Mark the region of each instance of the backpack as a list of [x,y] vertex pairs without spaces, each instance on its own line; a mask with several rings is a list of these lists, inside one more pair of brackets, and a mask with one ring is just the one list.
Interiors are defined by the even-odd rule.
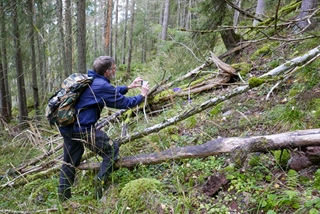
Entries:
[[82,91],[90,85],[93,81],[93,77],[88,77],[86,74],[74,73],[64,80],[61,85],[61,88],[52,95],[49,99],[46,109],[45,115],[49,122],[51,127],[56,124],[61,127],[69,125],[75,122],[76,118],[75,116],[76,114],[74,106],[76,102]]

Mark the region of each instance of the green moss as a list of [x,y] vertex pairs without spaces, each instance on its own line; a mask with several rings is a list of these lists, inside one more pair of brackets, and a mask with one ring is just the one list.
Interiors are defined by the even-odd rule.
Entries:
[[174,93],[172,89],[167,90],[163,91],[162,92],[155,95],[149,102],[153,103],[154,104],[161,102],[163,98],[165,98]]
[[271,52],[270,44],[268,44],[264,46],[259,49],[251,56],[251,60],[255,60],[260,57],[266,55]]
[[155,201],[157,197],[154,197],[155,194],[162,189],[162,183],[159,181],[155,179],[151,178],[142,178],[131,181],[124,186],[120,193],[120,197],[125,198],[130,208],[142,210],[146,209],[147,204],[148,202],[149,204],[152,197]]
[[257,87],[266,82],[266,80],[264,79],[253,77],[254,78],[250,78],[248,82],[249,82],[250,89],[251,88]]
[[234,64],[231,66],[237,70],[239,70],[240,75],[243,77],[247,75],[250,71],[252,68],[252,64],[244,62],[236,64]]
[[210,115],[213,116],[214,116],[222,112],[223,104],[224,103],[219,103],[219,104],[215,106],[215,107],[210,110]]

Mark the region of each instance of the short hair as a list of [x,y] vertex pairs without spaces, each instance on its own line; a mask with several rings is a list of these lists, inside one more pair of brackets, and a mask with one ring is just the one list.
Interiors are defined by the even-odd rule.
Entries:
[[112,57],[108,56],[101,56],[97,58],[96,58],[93,64],[93,69],[96,73],[100,75],[104,75],[105,71],[111,68],[115,61]]

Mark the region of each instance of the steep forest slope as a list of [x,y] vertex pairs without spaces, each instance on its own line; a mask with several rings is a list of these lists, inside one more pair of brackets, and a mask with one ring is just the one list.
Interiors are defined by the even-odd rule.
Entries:
[[[320,145],[319,140],[311,137],[320,135],[320,40],[318,27],[306,34],[294,35],[284,30],[270,36],[253,29],[241,45],[222,53],[213,53],[208,51],[207,61],[185,70],[185,65],[172,65],[168,56],[168,63],[172,67],[159,75],[154,71],[142,73],[153,88],[143,105],[127,111],[116,111],[112,109],[105,109],[99,128],[107,132],[109,136],[121,143],[120,159],[117,164],[118,169],[113,173],[104,197],[99,201],[93,199],[94,186],[93,181],[100,158],[87,151],[83,157],[83,163],[77,170],[77,178],[72,190],[73,198],[63,203],[58,202],[57,191],[62,150],[62,139],[56,127],[51,128],[45,119],[29,121],[27,128],[18,131],[13,124],[9,124],[6,131],[1,132],[0,156],[0,213],[199,213],[302,213],[317,214],[320,209]],[[268,135],[283,134],[275,144],[285,142],[285,145],[268,147]],[[306,133],[303,139],[305,144],[298,146],[299,142],[289,133]],[[291,61],[305,55],[316,48],[315,54],[300,61]],[[120,80],[126,81],[125,67],[118,70]],[[213,148],[220,152],[208,155],[207,151]],[[240,150],[242,157],[240,163],[236,158]],[[282,72],[269,74],[285,66]],[[149,63],[142,71],[156,65]],[[209,142],[210,148],[202,146]],[[251,34],[260,35],[251,39]],[[215,59],[214,55],[219,55],[219,60]],[[243,147],[235,147],[236,142]],[[224,150],[223,146],[233,148]],[[254,140],[255,135],[262,137]],[[137,70],[136,75],[142,75]]]
[[[31,170],[24,176],[12,170],[21,164],[40,156],[62,142],[56,130],[50,130],[43,120],[44,125],[37,127],[30,125],[30,129],[17,133],[12,142],[1,147],[2,164],[1,191],[2,199],[1,212],[40,212],[132,213],[136,212],[147,213],[258,213],[262,212],[275,213],[317,213],[320,205],[319,190],[320,172],[315,164],[295,168],[291,161],[305,161],[303,154],[314,151],[299,148],[247,153],[246,161],[239,167],[230,158],[229,153],[194,159],[168,160],[159,164],[147,166],[139,165],[131,169],[123,167],[114,173],[106,197],[102,199],[102,203],[92,200],[93,185],[90,181],[95,172],[91,170],[78,171],[78,179],[75,185],[73,199],[63,204],[58,203],[56,193],[59,165],[59,149],[52,155],[33,165],[29,166]],[[293,58],[303,55],[319,44],[319,38],[295,42],[267,41],[263,44],[250,46],[242,51],[237,63],[230,65],[235,67],[241,75],[225,83],[199,93],[173,98],[168,101],[169,105],[164,105],[162,110],[153,111],[146,107],[148,113],[141,111],[133,111],[130,117],[126,114],[128,135],[139,132],[174,117],[215,97],[224,96],[232,89],[248,84],[248,78],[260,83],[247,91],[237,95],[160,130],[122,145],[121,156],[133,156],[163,151],[169,148],[200,145],[211,140],[220,138],[261,136],[297,130],[318,129],[320,110],[319,106],[320,94],[319,80],[320,76],[318,55],[283,74],[276,77],[269,77],[261,82],[254,78],[266,73]],[[122,123],[114,122],[103,128],[113,137],[123,129]],[[182,88],[189,80],[176,83],[171,88]],[[215,65],[211,65],[204,74],[217,72]],[[96,157],[88,161],[98,162]],[[40,167],[39,171],[34,165]]]

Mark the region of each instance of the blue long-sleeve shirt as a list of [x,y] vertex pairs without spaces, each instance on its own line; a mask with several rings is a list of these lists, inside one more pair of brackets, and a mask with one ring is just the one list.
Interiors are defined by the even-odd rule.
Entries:
[[[88,77],[94,77],[94,79],[90,86],[83,91],[75,105],[77,120],[73,126],[73,131],[76,132],[88,131],[93,127],[100,117],[101,112],[104,107],[107,107],[119,109],[124,109],[131,108],[141,103],[145,99],[141,94],[134,96],[129,97],[124,95],[128,92],[128,86],[119,86],[115,87],[110,84],[110,80],[98,74],[91,70],[88,70]],[[68,127],[61,127],[60,130],[63,131],[67,131]]]

